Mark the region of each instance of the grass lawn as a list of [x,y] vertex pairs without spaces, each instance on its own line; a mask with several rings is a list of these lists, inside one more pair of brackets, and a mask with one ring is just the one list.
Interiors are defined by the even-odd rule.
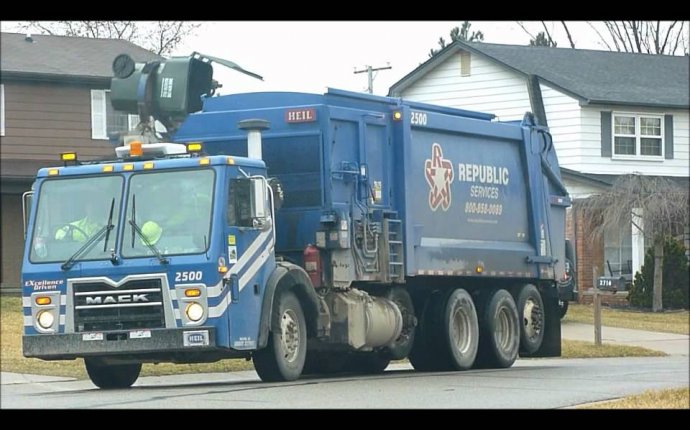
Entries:
[[[669,311],[657,313],[636,311],[625,309],[613,309],[602,306],[602,325],[607,326],[653,331],[683,334],[690,334],[690,313],[687,311]],[[593,314],[594,312],[592,305],[584,305],[571,303],[563,322],[575,322],[593,324],[594,320]]]
[[578,407],[578,409],[690,409],[690,387],[653,391],[646,391],[642,394],[615,400],[591,404]]
[[575,340],[568,340],[562,339],[562,358],[595,358],[618,357],[638,357],[661,356],[668,355],[660,351],[656,351],[641,347],[624,345],[604,344],[597,346],[592,342],[579,341]]

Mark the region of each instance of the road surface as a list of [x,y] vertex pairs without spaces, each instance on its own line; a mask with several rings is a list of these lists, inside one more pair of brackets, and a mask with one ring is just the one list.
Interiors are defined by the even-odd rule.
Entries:
[[420,373],[412,371],[410,365],[392,365],[383,375],[369,376],[311,377],[288,383],[261,383],[253,371],[215,374],[180,375],[157,377],[141,377],[130,390],[99,390],[88,381],[65,380],[61,378],[24,378],[20,375],[4,375],[0,398],[1,408],[128,408],[183,408],[401,408],[562,408],[584,403],[617,398],[651,389],[682,387],[690,385],[689,356],[589,359],[520,359],[512,368],[496,370],[473,370],[462,372]]

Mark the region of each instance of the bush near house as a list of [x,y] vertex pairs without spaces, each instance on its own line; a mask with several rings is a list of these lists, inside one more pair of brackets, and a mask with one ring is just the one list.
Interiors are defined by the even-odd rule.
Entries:
[[[664,245],[663,274],[662,290],[663,294],[663,308],[686,309],[690,308],[690,285],[689,281],[690,267],[684,246],[681,242],[673,238],[667,238]],[[640,271],[636,275],[628,297],[631,305],[636,307],[651,308],[653,297],[654,262],[654,249],[650,248],[646,253],[644,263]]]

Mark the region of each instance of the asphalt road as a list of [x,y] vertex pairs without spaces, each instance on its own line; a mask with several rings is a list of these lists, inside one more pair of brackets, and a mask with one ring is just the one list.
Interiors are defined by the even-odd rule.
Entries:
[[107,391],[97,389],[88,381],[68,381],[12,383],[2,384],[0,405],[3,409],[14,408],[183,408],[406,408],[562,408],[584,403],[617,398],[646,390],[690,386],[689,356],[646,358],[572,359],[543,359],[519,360],[512,368],[497,370],[476,370],[446,373],[416,373],[407,365],[391,366],[384,374],[375,376],[343,376],[335,378],[306,378],[290,383],[261,383],[254,372],[239,372],[224,374],[183,375],[140,378],[132,389]]

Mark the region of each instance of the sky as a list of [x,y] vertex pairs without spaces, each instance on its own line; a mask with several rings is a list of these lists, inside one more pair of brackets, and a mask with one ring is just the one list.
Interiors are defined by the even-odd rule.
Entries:
[[[245,69],[263,76],[265,80],[259,81],[214,63],[214,78],[224,85],[217,93],[223,94],[262,91],[282,91],[324,93],[328,87],[356,91],[367,91],[367,73],[354,74],[354,70],[391,66],[390,70],[374,72],[374,94],[385,96],[392,85],[429,58],[430,48],[439,48],[438,41],[442,35],[448,42],[451,28],[461,25],[461,21],[223,21],[204,21],[194,34],[184,39],[172,55],[186,56],[195,51],[235,62]],[[530,36],[514,21],[472,21],[471,31],[480,30],[484,35],[484,42],[525,45],[529,44]],[[586,22],[567,22],[578,49],[604,49],[597,36]],[[569,46],[561,24],[550,24],[549,29],[559,46]],[[540,21],[523,23],[533,34],[543,30]],[[3,21],[3,31],[16,31],[16,22]]]
[[[381,22],[373,21],[301,22],[297,21],[245,22],[224,21],[220,22],[204,22],[194,35],[185,39],[172,55],[188,55],[193,51],[230,60],[251,71],[263,76],[264,82],[214,64],[214,78],[223,84],[220,94],[261,91],[285,91],[323,93],[328,87],[356,91],[367,91],[367,73],[354,74],[370,65],[375,68],[391,65],[392,69],[375,72],[374,94],[386,95],[392,85],[429,58],[428,54],[431,48],[438,48],[438,40],[442,35],[448,42],[450,29],[461,25],[461,21],[395,21]],[[472,21],[471,30],[481,30],[484,34],[484,42],[528,45],[530,38],[514,21]],[[578,48],[602,49],[586,22],[569,23]],[[553,30],[560,46],[568,46],[564,33],[558,25]],[[539,21],[525,24],[535,34],[542,29]]]

